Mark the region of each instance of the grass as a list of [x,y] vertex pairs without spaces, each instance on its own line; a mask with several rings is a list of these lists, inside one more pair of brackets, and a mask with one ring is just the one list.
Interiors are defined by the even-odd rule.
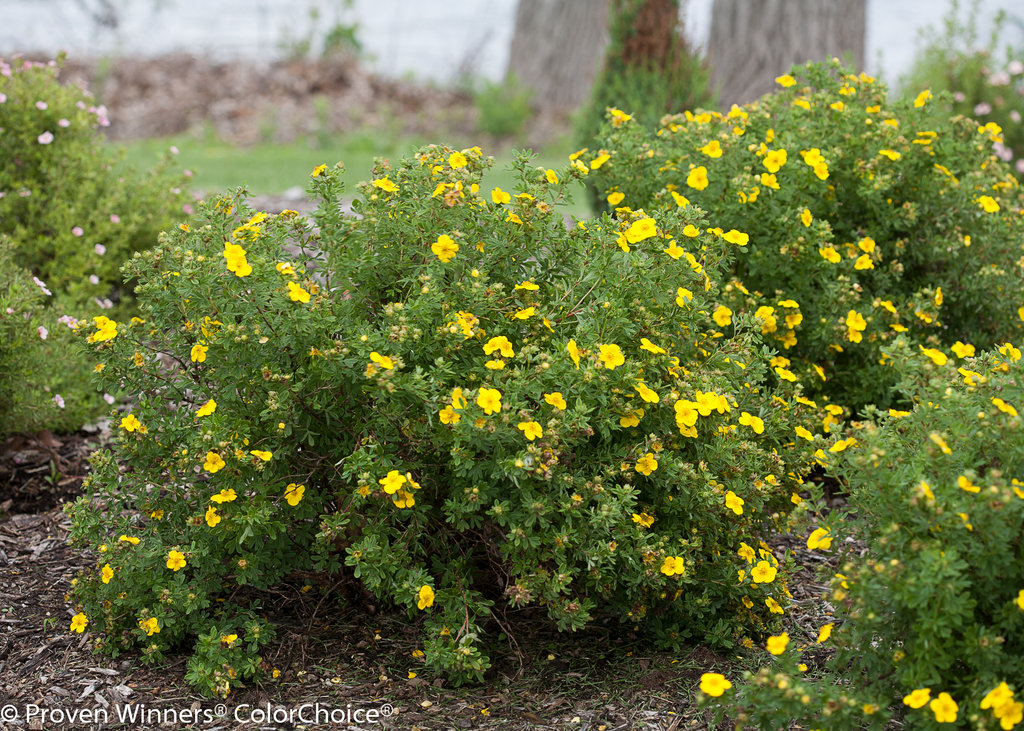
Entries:
[[[335,137],[320,145],[306,139],[285,144],[263,143],[248,147],[235,146],[212,137],[202,138],[186,135],[138,140],[126,144],[126,163],[139,169],[149,168],[172,146],[178,147],[178,163],[194,173],[193,186],[197,191],[212,192],[233,189],[244,184],[252,194],[279,194],[297,186],[304,189],[310,171],[321,163],[332,164],[341,160],[345,166],[344,182],[347,191],[354,191],[356,183],[369,179],[375,157],[384,157],[395,161],[413,152],[428,141],[414,138],[387,136],[365,131],[342,137]],[[513,148],[485,149],[485,153],[495,157],[495,165],[484,176],[481,187],[485,192],[497,186],[510,191],[516,190],[516,176],[509,170],[514,154]],[[559,168],[565,164],[572,149],[570,140],[563,140],[540,151],[535,159],[538,166]],[[573,203],[566,207],[565,213],[581,217],[590,215],[584,192],[581,187],[573,193]],[[472,145],[457,141],[456,145],[462,147]]]

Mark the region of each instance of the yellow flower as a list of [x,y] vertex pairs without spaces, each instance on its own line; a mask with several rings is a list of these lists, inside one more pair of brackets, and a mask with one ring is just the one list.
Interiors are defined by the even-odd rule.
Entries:
[[939,366],[942,366],[946,364],[948,360],[947,356],[939,350],[931,348],[924,348],[923,346],[919,346],[922,353],[932,360],[932,362]]
[[305,486],[302,484],[289,483],[286,487],[284,496],[289,505],[293,507],[297,506],[304,496]]
[[590,162],[589,166],[591,170],[596,170],[603,166],[610,158],[610,155],[606,153],[601,153],[595,158]]
[[432,606],[435,598],[435,594],[432,588],[428,585],[424,585],[419,588],[417,599],[417,603],[418,609],[423,610]]
[[1015,418],[1018,414],[1017,410],[1012,405],[997,397],[993,397],[990,401],[1001,411]]
[[640,514],[632,513],[632,521],[644,527],[650,527],[654,521],[654,517],[645,512]]
[[788,633],[784,632],[777,636],[770,636],[767,641],[766,648],[772,655],[778,656],[785,652],[787,646],[789,641]]
[[612,206],[616,206],[624,200],[624,193],[617,191],[608,194],[607,199],[608,203]]
[[929,434],[929,439],[939,447],[943,454],[949,455],[952,453],[950,448],[941,435],[933,432]]
[[831,245],[823,248],[819,249],[819,254],[828,261],[833,264],[841,262],[841,256]]
[[840,440],[831,446],[828,451],[832,453],[840,452],[856,444],[856,440],[851,437],[846,439]]
[[388,356],[382,356],[376,351],[372,351],[370,354],[370,358],[371,362],[376,364],[384,369],[391,370],[394,368],[394,361]]
[[449,155],[448,162],[451,168],[456,169],[467,166],[468,161],[464,154],[460,152],[454,152]]
[[321,164],[314,169],[311,173],[311,177],[315,178],[320,176],[322,174],[327,170],[327,164]]
[[735,229],[731,229],[731,230],[722,235],[723,240],[736,245],[743,246],[747,245],[749,242],[749,235],[746,233],[740,232]]
[[764,423],[762,419],[752,415],[745,411],[743,411],[738,421],[740,425],[748,426],[756,433],[761,435],[764,431]]
[[523,320],[528,319],[536,314],[536,308],[531,306],[524,309],[517,311],[513,316],[514,319],[518,319]]
[[918,709],[924,706],[930,699],[930,688],[920,688],[903,697],[903,704],[908,706],[914,709]]
[[310,299],[310,293],[300,285],[290,281],[287,282],[288,294],[290,300],[302,303],[308,303]]
[[483,346],[484,354],[489,355],[497,351],[504,357],[509,358],[514,357],[515,353],[512,345],[506,336],[497,336],[489,339],[487,343]]
[[641,338],[641,350],[644,350],[653,354],[664,354],[668,352],[666,350],[654,344],[648,338]]
[[980,492],[980,487],[973,484],[970,479],[963,475],[959,475],[957,482],[959,488],[970,493],[976,493]]
[[807,546],[808,550],[828,550],[831,546],[833,538],[829,534],[829,529],[825,528],[816,528],[809,536],[807,540]]
[[500,412],[502,407],[501,399],[502,395],[499,390],[482,387],[479,391],[476,403],[483,410],[485,414],[489,415]]
[[642,381],[633,387],[640,396],[642,400],[648,403],[660,403],[660,397],[658,393],[646,386]]
[[114,571],[109,564],[105,564],[102,568],[101,575],[101,579],[103,584],[108,584],[114,575]]
[[221,520],[221,516],[217,514],[217,510],[214,506],[209,506],[205,514],[205,520],[209,527],[215,527]]
[[570,356],[574,363],[577,370],[579,369],[580,361],[580,351],[574,339],[571,339],[567,344],[566,348]]
[[726,493],[725,502],[726,507],[731,510],[735,515],[743,515],[743,506],[745,501],[730,490]]
[[451,237],[446,234],[442,234],[438,238],[431,246],[431,250],[442,263],[447,263],[453,259],[459,249],[459,245],[455,243]]
[[554,393],[545,394],[544,397],[545,402],[554,407],[560,410],[564,410],[567,408],[567,404],[561,392],[552,392]]
[[205,362],[208,350],[208,346],[202,341],[201,341],[193,346],[190,352],[190,357],[191,361],[200,363]]
[[963,358],[974,357],[975,353],[975,347],[970,344],[966,344],[958,340],[951,348],[951,349],[958,358]]
[[138,431],[142,432],[142,423],[132,414],[127,415],[129,416],[123,418],[120,423],[120,426],[128,432]]
[[406,483],[407,478],[396,470],[392,470],[384,477],[377,481],[387,494],[393,494]]
[[186,566],[186,561],[184,555],[180,552],[176,550],[172,550],[167,553],[166,567],[175,572]]
[[817,640],[819,644],[823,643],[829,639],[833,630],[834,624],[830,623],[824,625],[820,628]]
[[958,705],[948,693],[942,692],[934,699],[929,703],[929,707],[932,711],[935,717],[936,722],[941,723],[955,723],[957,719]]
[[492,202],[497,205],[500,205],[509,203],[511,199],[511,195],[500,188],[496,187],[491,193]]
[[991,213],[998,212],[1000,209],[998,202],[990,196],[984,195],[976,199],[976,202],[982,207],[985,212]]
[[246,251],[239,245],[225,242],[223,255],[226,261],[227,269],[239,277],[244,277],[249,275],[253,271],[246,258]]
[[272,457],[272,452],[264,450],[251,450],[250,454],[256,457],[265,462],[270,460]]
[[413,494],[402,489],[398,489],[392,498],[392,501],[395,506],[401,509],[405,509],[413,507],[415,504],[415,499]]
[[811,432],[805,428],[801,426],[797,426],[795,429],[795,433],[800,437],[804,439],[809,441],[813,441],[813,436]]
[[789,74],[785,74],[775,78],[776,83],[785,88],[793,87],[796,83],[795,79]]
[[117,541],[122,542],[129,543],[133,545],[138,545],[141,540],[137,537],[129,536],[125,535],[121,535]]
[[517,428],[522,431],[525,437],[531,442],[535,439],[543,436],[543,431],[541,425],[535,421],[531,421],[527,422],[520,422],[517,424]]
[[718,158],[722,156],[723,152],[722,148],[718,140],[712,140],[698,150],[709,158]]
[[539,290],[539,286],[528,280],[525,280],[519,284],[515,285],[514,290],[520,290],[535,291]]
[[620,348],[617,344],[606,344],[600,346],[600,352],[599,359],[604,365],[606,369],[612,370],[618,366],[624,364],[625,360]]
[[545,178],[549,184],[553,185],[558,183],[558,179],[557,175],[553,169],[547,169],[545,172]]
[[211,473],[215,473],[224,467],[226,464],[218,453],[211,451],[207,453],[203,469]]
[[713,320],[721,327],[724,327],[730,324],[733,312],[727,307],[723,305],[719,305],[714,312],[712,316]]
[[227,502],[231,502],[237,499],[237,495],[234,489],[222,489],[218,494],[211,496],[211,501],[221,504]]
[[638,460],[635,467],[636,471],[648,477],[652,472],[657,470],[658,463],[655,457],[652,453],[648,452]]
[[776,173],[787,163],[787,151],[784,149],[778,149],[776,150],[768,150],[762,159],[762,163],[769,173]]
[[664,559],[660,569],[661,573],[665,574],[666,576],[681,575],[685,574],[685,563],[682,557],[669,556]]
[[768,597],[765,599],[765,603],[768,607],[771,613],[776,614],[784,614],[784,610],[773,597]]
[[703,166],[696,166],[689,171],[686,182],[688,186],[699,191],[704,189],[708,186],[709,182],[707,175],[707,169]]
[[1019,592],[1015,602],[1019,609],[1024,610],[1024,589],[1019,591]]
[[867,270],[874,269],[874,264],[871,258],[868,254],[863,254],[857,258],[854,267],[857,270]]
[[196,417],[203,417],[214,413],[217,407],[216,401],[214,399],[210,399],[196,411]]
[[439,417],[442,424],[451,425],[457,424],[461,419],[461,415],[456,412],[451,405],[446,405],[439,413]]
[[901,153],[893,150],[887,149],[883,149],[879,151],[879,155],[886,157],[892,161],[898,161],[901,157]]
[[645,218],[635,222],[625,231],[624,235],[628,243],[634,244],[656,235],[657,233],[656,221],[651,218]]
[[918,94],[915,99],[913,103],[915,108],[919,108],[924,106],[928,100],[930,100],[932,97],[930,90],[926,89]]
[[80,612],[73,616],[70,626],[71,631],[81,634],[85,629],[89,622],[85,614]]
[[373,186],[390,193],[397,192],[398,186],[386,176],[385,177],[376,179],[373,182]]
[[769,562],[764,560],[760,560],[751,571],[751,579],[756,583],[771,583],[776,577],[778,569]]

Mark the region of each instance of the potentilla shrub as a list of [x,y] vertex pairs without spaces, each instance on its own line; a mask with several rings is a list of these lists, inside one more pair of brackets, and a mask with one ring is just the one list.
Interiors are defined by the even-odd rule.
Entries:
[[735,281],[722,289],[721,306],[757,317],[766,336],[792,363],[791,369],[811,395],[819,393],[856,408],[871,403],[888,406],[896,372],[888,368],[882,349],[902,334],[926,345],[952,345],[959,339],[983,348],[1020,334],[1024,317],[1022,286],[1022,199],[1017,180],[991,150],[1001,131],[961,117],[937,121],[928,108],[935,103],[927,89],[908,101],[890,101],[885,87],[865,75],[853,76],[835,64],[801,66],[778,78],[780,91],[725,114],[700,111],[665,117],[655,135],[619,115],[611,115],[604,144],[611,157],[590,174],[613,205],[656,210],[698,207],[722,230],[734,228],[750,236],[733,239],[742,249],[734,260]]
[[[126,168],[120,155],[106,145],[99,130],[108,123],[105,110],[83,89],[62,84],[58,79],[62,59],[46,64],[0,59],[0,222],[0,233],[12,243],[14,261],[48,288],[39,316],[50,333],[56,333],[60,319],[90,317],[104,312],[112,317],[130,307],[131,287],[123,282],[118,269],[135,251],[155,245],[159,231],[181,216],[186,197],[183,174],[173,172],[166,159],[147,173]],[[65,364],[62,368],[37,371],[36,376],[54,395],[62,393],[68,407],[43,409],[36,402],[13,406],[25,418],[5,418],[0,433],[30,431],[44,426],[55,430],[74,429],[107,407],[90,382],[89,365],[66,346],[61,331],[61,345],[31,341],[25,344],[43,359]]]
[[[88,382],[87,364],[77,356],[79,348],[71,329],[72,318],[57,319],[45,305],[52,293],[44,282],[17,265],[13,244],[6,237],[0,236],[0,416],[0,439],[16,431],[32,432],[44,427],[73,429],[79,427],[95,408],[91,400],[73,386],[75,382]],[[55,372],[54,363],[63,364]]]
[[[714,675],[705,676],[705,696],[719,697],[731,714],[758,728],[782,728],[795,721],[835,729],[883,728],[892,717],[908,728],[1016,728],[1024,719],[1024,541],[1024,440],[1019,409],[1024,408],[1024,376],[1020,348],[1008,342],[978,355],[908,345],[901,337],[888,352],[901,376],[900,388],[913,397],[912,411],[871,412],[871,420],[858,424],[844,449],[825,455],[829,469],[848,489],[848,505],[808,528],[808,548],[827,554],[844,550],[846,538],[855,539],[824,597],[834,607],[834,617],[808,642],[774,636],[765,645],[778,658],[731,689]],[[802,653],[819,654],[823,650],[834,652],[820,674],[801,672]]]
[[[339,210],[339,172],[322,165],[312,172],[312,192],[320,201],[312,224],[288,210],[278,215],[250,211],[240,195],[211,200],[185,230],[173,229],[156,250],[138,255],[125,272],[138,280],[139,318],[125,323],[99,318],[83,329],[108,384],[122,383],[139,401],[118,423],[119,444],[96,457],[86,496],[71,509],[75,539],[96,550],[96,566],[76,581],[76,628],[95,631],[97,648],[112,652],[138,645],[148,659],[200,636],[188,673],[201,687],[220,694],[259,669],[258,653],[272,630],[243,589],[276,586],[297,570],[339,573],[418,622],[428,665],[459,680],[479,678],[486,668],[494,608],[535,606],[566,632],[610,619],[670,646],[697,639],[722,648],[754,643],[787,606],[786,564],[762,540],[789,507],[818,445],[823,413],[797,389],[765,386],[771,352],[761,343],[760,329],[741,324],[724,337],[712,315],[730,249],[707,232],[692,240],[683,229],[709,224],[694,207],[649,216],[641,212],[567,225],[557,205],[578,170],[534,170],[521,158],[519,193],[479,189],[480,174],[489,162],[476,147],[461,151],[431,145],[395,167],[381,162],[346,216]],[[164,364],[133,361],[142,347],[163,354]]]

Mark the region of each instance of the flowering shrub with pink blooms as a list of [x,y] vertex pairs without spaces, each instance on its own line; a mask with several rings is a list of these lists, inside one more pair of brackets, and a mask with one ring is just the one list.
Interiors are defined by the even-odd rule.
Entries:
[[[769,357],[759,329],[741,320],[724,336],[712,315],[731,249],[715,235],[683,233],[710,222],[694,208],[647,215],[639,211],[566,225],[559,203],[581,169],[534,169],[521,157],[516,192],[480,189],[480,175],[490,162],[479,150],[431,146],[394,166],[379,164],[353,204],[355,216],[341,213],[339,172],[324,165],[312,171],[312,194],[320,203],[312,222],[289,210],[276,215],[249,209],[242,195],[221,195],[205,203],[188,226],[170,230],[158,248],[137,255],[125,272],[138,280],[139,316],[126,322],[96,317],[79,332],[104,369],[99,378],[110,387],[122,382],[139,400],[117,423],[117,446],[95,457],[86,496],[70,509],[74,536],[96,560],[75,584],[76,631],[90,631],[98,648],[112,653],[138,646],[149,661],[182,644],[195,645],[188,678],[209,692],[223,694],[260,670],[259,653],[271,634],[255,590],[276,586],[298,571],[322,570],[408,615],[420,629],[427,666],[460,680],[481,678],[505,610],[533,606],[563,632],[610,620],[668,647],[695,640],[723,648],[751,646],[767,634],[788,603],[787,568],[762,539],[793,508],[804,476],[837,439],[826,432],[829,417],[788,382],[769,387]],[[163,362],[135,358],[138,352],[158,352]]]
[[[9,240],[16,264],[37,279],[44,297],[36,326],[18,336],[19,348],[12,350],[11,341],[0,342],[4,359],[37,359],[26,354],[26,348],[39,350],[38,360],[64,363],[62,368],[36,371],[30,379],[40,382],[53,394],[46,405],[37,403],[20,412],[35,415],[30,421],[6,420],[0,431],[25,431],[45,426],[56,429],[78,428],[87,417],[106,406],[89,383],[88,363],[55,349],[70,321],[108,311],[131,300],[131,286],[122,281],[119,268],[134,252],[155,245],[159,232],[182,215],[187,196],[182,187],[185,177],[172,171],[168,159],[144,174],[124,168],[120,158],[102,141],[101,128],[109,123],[104,107],[98,106],[87,91],[59,83],[60,62],[36,63],[16,59],[0,59],[0,233]],[[12,303],[13,315],[20,323],[33,316]]]

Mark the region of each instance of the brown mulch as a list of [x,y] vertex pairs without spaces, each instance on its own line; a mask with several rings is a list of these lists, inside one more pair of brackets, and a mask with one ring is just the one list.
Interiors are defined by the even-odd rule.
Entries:
[[178,54],[149,58],[119,58],[109,61],[69,58],[61,73],[61,79],[73,83],[83,82],[108,108],[111,125],[106,131],[110,138],[120,141],[185,133],[214,134],[221,139],[244,146],[261,142],[287,142],[310,135],[342,133],[369,128],[407,135],[433,135],[439,132],[467,136],[475,132],[477,113],[471,97],[464,91],[381,77],[370,72],[352,56],[338,55],[314,59],[277,60],[267,63],[236,60],[221,61],[184,54]]

